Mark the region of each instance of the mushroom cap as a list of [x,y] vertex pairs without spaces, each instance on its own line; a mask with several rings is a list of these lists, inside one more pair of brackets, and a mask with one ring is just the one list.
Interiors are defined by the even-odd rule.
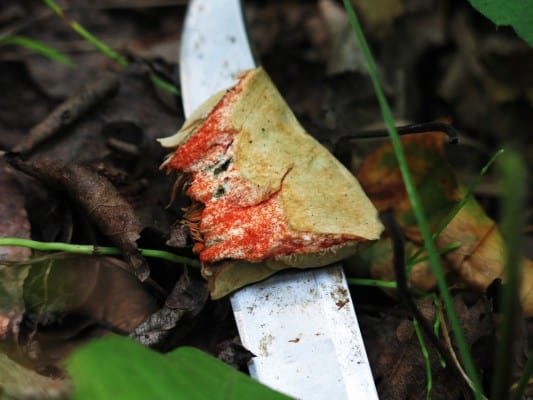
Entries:
[[245,285],[265,278],[282,269],[320,267],[347,257],[355,252],[359,241],[378,240],[383,230],[375,208],[366,195],[355,177],[324,147],[304,130],[264,70],[259,68],[243,73],[235,87],[217,94],[208,100],[189,118],[175,135],[159,141],[165,146],[178,148],[162,165],[191,174],[192,178],[188,192],[191,197],[205,206],[199,221],[199,230],[204,239],[200,252],[200,258],[204,264],[202,272],[210,284],[212,297],[217,298]]

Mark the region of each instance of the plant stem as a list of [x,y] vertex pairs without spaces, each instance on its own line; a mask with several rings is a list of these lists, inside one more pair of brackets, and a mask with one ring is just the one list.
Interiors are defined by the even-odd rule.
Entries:
[[[0,238],[0,246],[6,246],[25,247],[42,251],[61,251],[71,253],[89,255],[120,255],[121,251],[117,248],[113,247],[103,247],[91,245],[87,245],[73,244],[61,242],[42,242],[29,239],[17,238]],[[161,250],[151,249],[138,249],[143,256],[162,259],[172,262],[188,265],[194,267],[200,267],[201,263],[197,260],[182,256],[177,255],[173,253]]]
[[355,278],[347,278],[347,280],[348,284],[352,285],[369,286],[374,287],[387,288],[396,289],[397,285],[395,281],[387,281],[371,279]]

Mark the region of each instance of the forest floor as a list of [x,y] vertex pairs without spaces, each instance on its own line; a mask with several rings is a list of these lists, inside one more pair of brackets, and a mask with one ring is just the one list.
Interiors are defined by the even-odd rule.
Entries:
[[[76,67],[68,66],[16,44],[0,46],[0,150],[8,155],[0,160],[0,237],[21,237],[43,241],[120,246],[124,257],[35,252],[17,247],[0,248],[0,308],[0,346],[11,359],[0,358],[0,377],[14,362],[53,380],[63,379],[62,360],[82,343],[110,332],[132,334],[146,344],[164,351],[190,344],[222,358],[245,371],[246,352],[237,345],[238,335],[228,299],[208,300],[198,270],[162,260],[140,260],[135,248],[164,249],[194,259],[191,242],[176,225],[189,201],[180,193],[169,208],[174,180],[158,168],[169,150],[162,149],[156,139],[174,134],[184,122],[181,98],[153,84],[150,76],[154,73],[179,87],[178,52],[187,2],[167,0],[101,0],[64,2],[66,14],[127,59],[127,67],[112,61],[75,33],[67,23],[39,1],[4,1],[0,7],[0,39],[10,36],[33,38],[68,55]],[[360,1],[358,11],[398,126],[436,121],[452,124],[459,133],[459,145],[450,145],[437,134],[434,141],[412,139],[418,148],[410,157],[435,157],[434,161],[421,165],[411,159],[420,186],[429,179],[439,195],[423,197],[431,213],[453,201],[460,185],[471,185],[487,162],[500,148],[518,148],[531,172],[533,157],[533,51],[509,29],[497,28],[463,1],[389,0],[386,7],[364,6],[373,2]],[[397,171],[376,172],[375,154],[386,152],[388,139],[355,139],[362,130],[384,128],[382,116],[362,57],[340,1],[268,1],[246,1],[245,13],[256,55],[307,131],[332,150],[357,176],[373,200],[407,205]],[[478,236],[475,247],[459,261],[448,256],[450,286],[467,340],[486,390],[490,390],[498,313],[494,312],[495,284],[503,267],[504,252],[497,232],[483,258],[476,251],[499,224],[503,189],[493,167],[474,190],[480,214],[469,214],[446,244],[466,240],[463,229],[470,229]],[[412,321],[412,313],[393,291],[353,284],[351,288],[378,391],[382,399],[421,399],[427,395],[427,367]],[[433,381],[432,399],[472,398],[467,385],[455,366],[441,367],[436,350],[428,343]],[[189,309],[173,322],[171,329],[142,326],[147,317],[179,303],[191,287],[199,288]],[[394,280],[391,260],[371,259],[365,268],[357,257],[346,262],[347,276]],[[513,371],[518,373],[524,365],[531,331],[526,317],[514,344]],[[438,317],[439,296],[416,296],[417,305],[430,324]],[[426,264],[419,277],[411,279],[411,286],[430,292],[436,284]],[[476,285],[463,276],[468,263],[492,271]],[[533,209],[529,201],[523,213],[525,243],[532,244]],[[415,246],[420,239],[400,214],[409,241]],[[152,273],[142,285],[134,274],[147,266]],[[11,392],[22,398],[31,398],[23,384]],[[341,138],[353,135],[347,146],[336,146]],[[428,179],[424,170],[435,171]]]

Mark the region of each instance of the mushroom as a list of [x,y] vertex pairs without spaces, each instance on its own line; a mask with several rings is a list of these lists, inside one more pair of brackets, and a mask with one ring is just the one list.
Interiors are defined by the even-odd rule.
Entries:
[[374,207],[355,178],[331,153],[304,130],[264,70],[257,68],[243,73],[234,87],[213,96],[197,109],[175,135],[159,140],[163,146],[176,149],[165,160],[162,167],[183,173],[188,177],[186,193],[194,202],[185,219],[195,243],[194,248],[202,263],[202,275],[207,279],[212,298],[217,299],[245,285],[264,279],[282,269],[321,267],[353,255],[360,242],[379,239],[383,229]]

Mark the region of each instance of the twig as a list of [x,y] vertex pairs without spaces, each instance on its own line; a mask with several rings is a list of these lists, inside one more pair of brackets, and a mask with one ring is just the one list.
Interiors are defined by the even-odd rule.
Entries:
[[[438,122],[428,122],[424,123],[418,123],[395,127],[399,135],[404,135],[418,133],[422,133],[443,132],[448,136],[450,144],[458,144],[458,132],[452,125]],[[370,138],[388,138],[388,131],[385,129],[373,129],[371,130],[367,130],[357,131],[350,134],[345,134],[338,139],[338,143],[352,140]]]
[[119,87],[119,80],[115,74],[107,73],[97,79],[86,84],[77,95],[63,102],[50,114],[41,122],[30,130],[27,136],[17,145],[12,150],[14,153],[27,154],[34,150],[36,146],[53,136],[61,129],[71,124],[82,116],[91,108],[97,104],[103,99],[116,93]]

